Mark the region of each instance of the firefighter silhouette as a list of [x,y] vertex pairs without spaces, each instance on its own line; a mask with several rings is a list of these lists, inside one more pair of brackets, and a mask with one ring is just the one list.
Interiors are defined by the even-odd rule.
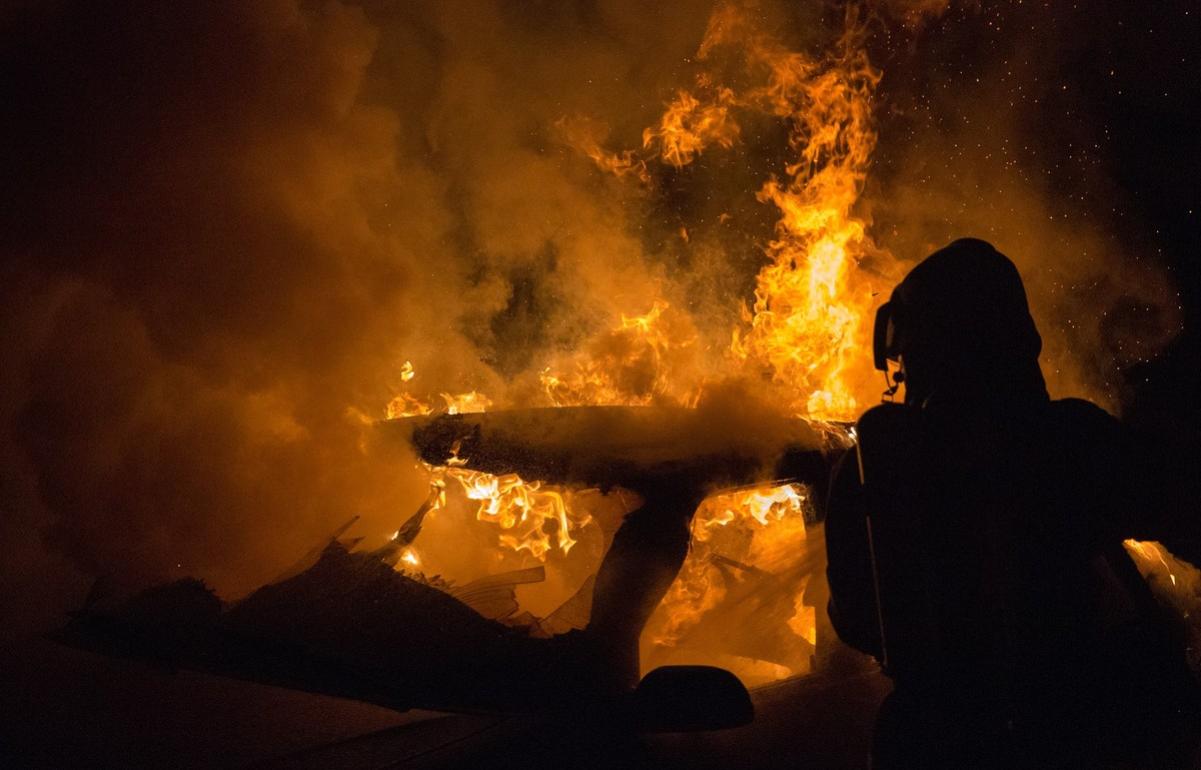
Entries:
[[876,767],[1087,766],[1116,761],[1180,766],[1180,720],[1195,713],[1195,690],[1180,641],[1123,547],[1123,538],[1154,539],[1195,564],[1201,561],[1187,487],[1189,458],[1135,435],[1099,407],[1083,400],[1050,400],[1038,362],[1041,343],[1016,266],[986,242],[963,238],[934,253],[914,268],[897,287],[876,318],[875,363],[889,381],[888,400],[904,384],[903,403],[885,403],[866,412],[857,424],[858,445],[835,467],[826,509],[830,620],[842,641],[877,658],[896,686],[879,713],[873,750]]

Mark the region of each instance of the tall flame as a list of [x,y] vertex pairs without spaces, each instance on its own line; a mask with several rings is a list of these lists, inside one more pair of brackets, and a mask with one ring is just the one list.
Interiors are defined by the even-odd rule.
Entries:
[[753,16],[733,2],[714,11],[696,58],[702,64],[730,50],[741,58],[744,76],[759,84],[739,92],[718,83],[706,71],[697,76],[697,91],[679,90],[658,123],[643,132],[643,157],[636,161],[631,150],[607,153],[592,138],[568,137],[602,168],[623,177],[634,165],[643,170],[652,159],[677,168],[691,163],[712,145],[728,149],[740,138],[739,113],[759,113],[784,121],[795,158],[763,185],[756,197],[779,211],[775,238],[766,250],[767,261],[757,276],[752,307],[743,309],[743,325],[733,330],[730,350],[743,371],[763,371],[786,391],[793,413],[819,419],[853,419],[874,394],[868,321],[881,291],[899,278],[896,259],[872,243],[863,220],[854,214],[877,141],[872,102],[882,73],[869,62],[865,45],[866,28],[854,3],[847,8],[844,31],[829,56],[816,57],[790,50],[754,25]]
[[[895,262],[872,243],[855,211],[877,139],[872,118],[873,96],[881,74],[867,61],[864,25],[853,5],[847,13],[845,30],[830,55],[817,57],[793,51],[762,30],[740,5],[728,2],[713,13],[695,60],[703,67],[722,55],[740,61],[739,89],[704,70],[697,77],[695,90],[678,90],[659,120],[643,132],[642,147],[614,152],[602,148],[594,122],[564,119],[558,124],[564,138],[605,171],[621,179],[649,183],[654,162],[680,169],[713,148],[729,148],[741,139],[740,115],[767,115],[786,125],[793,159],[763,184],[756,197],[779,211],[776,232],[756,281],[753,302],[731,334],[726,364],[732,373],[757,373],[776,386],[792,414],[817,419],[852,419],[869,393],[870,362],[867,320]],[[691,406],[718,372],[693,364],[699,338],[690,318],[660,299],[639,315],[622,315],[614,329],[593,339],[580,353],[543,371],[540,379],[547,399],[556,406],[604,404],[642,405],[660,403]],[[693,550],[650,625],[655,642],[669,647],[684,638],[724,598],[723,570],[762,553],[804,554],[804,492],[796,487],[764,487],[712,497],[703,504],[693,520]],[[469,499],[480,502],[477,517],[501,528],[500,545],[542,560],[553,547],[568,551],[588,517],[573,515],[562,491],[512,476],[498,477],[466,470],[456,458],[434,475],[457,480]],[[797,580],[787,626],[799,641],[816,642],[815,609],[803,600],[803,580]],[[389,414],[423,414],[424,402],[401,395]],[[795,668],[773,663],[772,671],[796,674]]]
[[873,96],[881,74],[868,60],[864,43],[865,30],[854,5],[848,7],[845,30],[832,55],[821,60],[791,51],[754,27],[738,7],[730,3],[712,16],[697,58],[704,61],[720,50],[733,47],[742,53],[747,71],[762,74],[764,82],[741,96],[724,87],[711,87],[712,103],[703,105],[683,91],[669,107],[660,128],[645,135],[658,141],[661,160],[675,166],[688,163],[710,142],[727,147],[739,133],[730,112],[736,108],[766,113],[787,121],[796,158],[785,167],[783,176],[770,178],[758,193],[759,201],[772,203],[780,213],[775,238],[767,250],[769,261],[757,275],[753,309],[744,313],[745,328],[735,330],[731,350],[742,361],[762,367],[792,394],[795,413],[822,419],[850,419],[856,417],[866,381],[870,378],[868,325],[879,278],[858,269],[868,255],[883,255],[867,236],[864,222],[853,214],[877,139],[873,118]]
[[[728,374],[759,376],[774,387],[791,414],[818,420],[852,420],[875,395],[868,322],[882,292],[899,279],[899,262],[874,244],[857,209],[877,140],[873,117],[874,95],[881,76],[866,54],[866,26],[856,3],[847,5],[844,30],[830,51],[818,56],[791,50],[758,25],[758,16],[738,2],[727,2],[713,11],[695,59],[701,68],[693,89],[678,89],[657,121],[643,131],[641,147],[614,151],[604,148],[602,125],[587,119],[563,118],[557,125],[563,139],[609,175],[645,186],[653,184],[655,163],[680,170],[708,152],[733,147],[744,135],[740,120],[749,115],[768,116],[786,127],[791,159],[761,185],[756,198],[779,213],[774,235],[755,280],[753,300],[731,333],[723,370],[696,364],[702,343],[690,316],[661,299],[621,316],[613,328],[593,338],[577,354],[545,368],[539,378],[546,400],[556,406],[614,404],[695,406],[706,386]],[[682,643],[727,596],[732,568],[772,576],[755,563],[782,565],[789,597],[787,627],[797,640],[816,645],[816,609],[805,600],[805,491],[792,486],[763,487],[710,497],[692,520],[692,551],[648,628],[647,639],[664,648]],[[591,518],[572,511],[571,492],[510,475],[496,476],[469,470],[457,456],[430,470],[435,487],[453,478],[466,498],[479,504],[475,518],[498,527],[498,546],[542,561],[554,550],[567,554]],[[1187,571],[1156,543],[1125,543],[1144,571],[1163,576],[1174,589],[1184,581],[1201,586],[1197,570]],[[440,394],[449,413],[482,411],[492,404],[482,393]],[[402,392],[387,406],[389,418],[434,412],[430,402]],[[776,677],[799,672],[794,661],[746,660],[743,673]],[[415,377],[412,365],[405,361],[400,379],[407,384]],[[730,74],[729,60],[738,63],[731,84],[716,73]],[[419,560],[411,549],[401,561],[413,567]]]

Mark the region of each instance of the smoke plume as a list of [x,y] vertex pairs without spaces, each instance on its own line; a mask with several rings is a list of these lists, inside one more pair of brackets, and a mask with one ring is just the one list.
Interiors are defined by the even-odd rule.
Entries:
[[[426,483],[413,458],[377,458],[366,451],[371,426],[397,392],[485,392],[501,405],[529,402],[543,368],[662,299],[680,313],[704,355],[720,355],[763,262],[777,214],[755,194],[789,160],[786,129],[762,117],[726,148],[715,146],[682,170],[654,164],[648,184],[602,172],[567,134],[581,120],[606,152],[637,146],[679,88],[690,85],[713,2],[367,2],[30,3],[0,12],[4,107],[2,240],[0,411],[0,615],[16,620],[10,632],[44,627],[81,600],[95,576],[127,587],[194,573],[232,597],[268,579],[341,523],[359,514],[358,534],[385,535],[426,497]],[[1172,292],[1155,267],[1116,246],[1093,201],[1056,201],[1052,185],[991,149],[1018,144],[1029,130],[1017,108],[988,126],[986,143],[972,143],[992,104],[984,86],[968,86],[934,103],[921,97],[929,83],[888,77],[929,30],[921,22],[947,2],[896,4],[879,22],[905,41],[884,65],[879,172],[861,207],[878,244],[909,260],[961,234],[991,238],[1021,266],[1062,387],[1105,396],[1116,365],[1150,355],[1173,329]],[[756,20],[797,50],[827,45],[838,32],[820,6],[753,3]]]

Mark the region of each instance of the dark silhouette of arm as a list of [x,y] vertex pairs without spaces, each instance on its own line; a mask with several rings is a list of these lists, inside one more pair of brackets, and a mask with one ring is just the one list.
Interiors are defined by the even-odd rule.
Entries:
[[1080,452],[1093,460],[1087,471],[1087,482],[1097,486],[1106,516],[1104,527],[1110,538],[1158,541],[1176,556],[1196,565],[1201,565],[1201,470],[1198,459],[1201,447],[1134,430],[1091,403],[1077,400],[1067,400],[1061,403],[1068,412]]

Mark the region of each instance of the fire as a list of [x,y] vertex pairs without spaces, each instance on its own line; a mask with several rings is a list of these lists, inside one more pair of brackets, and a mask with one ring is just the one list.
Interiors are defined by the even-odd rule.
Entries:
[[602,128],[594,121],[579,118],[571,119],[564,117],[557,122],[556,126],[566,144],[575,148],[589,158],[602,170],[620,178],[631,176],[648,185],[651,179],[645,160],[638,157],[634,150],[626,150],[615,154],[604,149],[598,136]]
[[[458,394],[441,393],[440,397],[444,402],[444,412],[451,414],[463,414],[484,412],[492,405],[492,401],[485,395],[476,391],[471,391],[466,393]],[[387,404],[386,415],[388,419],[427,415],[434,412],[435,408],[427,402],[408,393],[400,393]],[[410,364],[406,362],[408,367],[406,381],[413,378],[414,374]]]
[[386,407],[386,417],[390,419],[396,419],[408,417],[426,415],[433,412],[433,407],[408,393],[401,393],[394,397]]
[[761,366],[791,393],[794,412],[818,419],[852,419],[857,416],[865,383],[871,374],[869,324],[878,286],[859,266],[868,256],[881,252],[867,237],[864,222],[853,215],[877,139],[872,118],[872,98],[881,73],[869,63],[864,45],[864,28],[853,5],[847,9],[846,29],[832,56],[818,60],[790,50],[751,26],[732,4],[713,15],[697,58],[705,60],[721,49],[734,47],[744,52],[746,70],[766,73],[765,82],[738,98],[727,88],[714,89],[714,102],[703,110],[690,99],[677,98],[667,115],[679,113],[681,103],[709,117],[695,123],[691,133],[675,119],[678,137],[663,145],[662,160],[675,165],[688,162],[710,141],[725,145],[737,131],[713,128],[730,124],[726,115],[733,106],[756,110],[784,119],[790,127],[790,145],[799,151],[782,178],[769,178],[758,194],[759,201],[772,203],[780,213],[776,237],[767,250],[769,261],[758,274],[752,309],[744,312],[745,327],[734,331],[731,351],[742,362]]
[[[774,546],[798,547],[806,537],[804,522],[805,494],[796,484],[734,491],[708,497],[695,514],[692,526],[692,552],[662,603],[657,620],[652,620],[653,644],[672,647],[711,610],[725,598],[726,592],[714,559],[721,557],[737,561],[750,555],[753,538],[772,542]],[[815,639],[815,625],[804,621],[813,619],[812,608],[801,609],[797,595],[799,622],[791,628],[800,638]]]
[[[574,515],[569,511],[563,492],[536,481],[525,481],[515,474],[495,475],[470,470],[464,467],[466,460],[456,453],[441,466],[426,466],[430,474],[431,489],[435,494],[430,513],[446,508],[446,478],[456,481],[467,499],[478,503],[477,520],[490,523],[500,528],[499,545],[519,553],[524,552],[542,561],[554,547],[566,555],[577,542],[572,533],[590,524],[588,515]],[[445,414],[463,414],[483,412],[492,406],[492,400],[477,390],[455,395],[440,393]],[[436,411],[428,402],[406,392],[393,397],[386,410],[387,418],[427,415]],[[405,361],[401,370],[402,383],[414,380],[416,373],[411,362]],[[404,552],[400,561],[413,567],[421,563],[411,549]]]
[[[680,89],[657,124],[643,131],[642,157],[636,160],[633,150],[606,153],[590,134],[570,134],[567,140],[594,160],[599,167],[622,177],[654,160],[678,168],[691,163],[711,146],[730,148],[739,138],[738,112],[765,114],[786,122],[795,159],[762,186],[757,197],[779,211],[775,238],[765,252],[768,260],[757,276],[752,307],[743,309],[743,324],[732,331],[731,354],[741,371],[763,371],[785,391],[794,414],[828,420],[850,420],[877,394],[870,359],[870,321],[880,293],[900,276],[896,260],[873,243],[855,212],[877,139],[873,118],[873,94],[882,74],[867,60],[864,25],[854,5],[848,6],[845,29],[832,54],[819,58],[790,50],[758,28],[736,4],[726,4],[713,13],[696,59],[703,63],[732,51],[741,57],[744,74],[760,83],[739,93],[704,72],[697,77],[697,93]],[[559,386],[548,374],[548,391]]]
[[540,378],[544,391],[554,406],[600,405],[605,404],[636,406],[663,403],[693,407],[701,391],[701,383],[679,377],[681,366],[698,343],[698,336],[687,315],[674,310],[667,302],[658,299],[644,315],[621,315],[617,327],[594,339],[584,352],[566,365],[563,371],[544,370]]
[[487,396],[476,391],[471,391],[467,393],[453,395],[445,393],[440,394],[446,405],[447,414],[461,414],[478,413],[486,411],[493,403]]
[[[703,362],[702,342],[690,315],[660,299],[635,314],[622,314],[614,327],[590,340],[575,356],[544,368],[539,380],[546,398],[553,406],[668,404],[693,407],[708,384],[730,374],[758,374],[779,391],[781,403],[794,415],[820,420],[852,419],[873,395],[869,323],[878,295],[895,281],[895,260],[873,244],[856,209],[876,140],[872,116],[874,91],[881,75],[866,58],[864,25],[853,5],[847,13],[845,30],[831,53],[818,57],[791,50],[755,25],[754,17],[735,4],[725,4],[712,15],[695,60],[702,68],[733,57],[740,70],[730,85],[708,70],[697,75],[695,90],[679,89],[657,122],[643,131],[641,148],[613,151],[603,148],[596,122],[565,118],[557,124],[563,138],[603,170],[623,180],[649,184],[655,162],[680,169],[713,148],[729,148],[741,139],[740,116],[758,114],[786,125],[792,160],[764,182],[756,197],[779,213],[776,231],[755,282],[753,304],[744,308],[719,367]],[[816,609],[805,602],[806,492],[794,486],[767,486],[710,497],[695,514],[692,552],[648,628],[647,637],[665,648],[678,643],[724,600],[735,571],[787,586],[787,629],[797,639],[816,645]],[[572,512],[568,492],[511,475],[497,476],[466,470],[456,457],[430,471],[436,480],[455,479],[468,499],[479,503],[476,518],[499,527],[499,546],[543,561],[553,549],[569,552],[589,518]],[[388,406],[389,417],[431,413],[428,402],[401,394]],[[492,403],[479,393],[444,397],[448,412],[485,409]],[[797,673],[799,666],[755,659],[747,665],[770,665],[775,672]]]
[[[848,9],[845,30],[832,55],[820,59],[789,50],[760,29],[736,6],[728,3],[713,14],[696,59],[702,63],[730,51],[742,56],[743,70],[760,84],[738,93],[704,73],[696,80],[703,99],[680,90],[657,125],[644,131],[643,149],[662,162],[678,168],[691,162],[710,146],[729,147],[739,138],[738,110],[764,113],[786,121],[795,158],[780,176],[766,180],[757,197],[780,212],[775,238],[765,252],[768,260],[757,276],[752,308],[744,309],[742,326],[733,330],[730,353],[737,370],[765,372],[780,388],[794,414],[815,419],[852,419],[871,395],[870,320],[883,284],[892,283],[895,262],[869,240],[864,222],[854,214],[877,138],[872,119],[873,95],[881,74],[867,60],[863,25],[853,6]],[[714,559],[732,550],[743,554],[788,543],[796,548],[804,538],[803,493],[791,487],[762,488],[709,499],[696,514],[693,527],[693,550],[651,624],[657,644],[671,647],[725,598]],[[788,629],[811,644],[816,644],[816,611],[803,600],[803,582],[796,593]],[[749,533],[748,542],[734,542],[721,536],[736,529]],[[874,257],[872,272],[863,268]]]
[[[691,315],[660,297],[647,306],[627,308],[609,330],[596,335],[573,356],[549,362],[538,377],[542,395],[551,406],[666,404],[694,407],[707,386],[729,375],[758,376],[774,387],[787,411],[812,420],[851,420],[879,395],[871,360],[870,319],[884,292],[899,279],[899,262],[873,242],[858,207],[877,139],[873,116],[875,92],[882,74],[867,57],[865,24],[856,4],[848,4],[843,32],[830,51],[817,55],[791,50],[759,25],[757,16],[738,3],[725,3],[712,14],[694,61],[699,69],[693,88],[676,90],[658,120],[644,130],[640,147],[612,150],[604,146],[607,129],[595,120],[565,117],[556,124],[562,139],[619,182],[652,187],[657,165],[679,170],[706,154],[730,148],[743,139],[745,118],[777,120],[787,131],[790,159],[758,188],[757,199],[779,215],[754,284],[753,299],[724,341],[715,346],[702,339]],[[643,640],[665,650],[687,643],[712,613],[726,612],[753,585],[784,587],[784,625],[794,648],[817,645],[817,610],[804,594],[815,565],[805,557],[812,537],[805,524],[806,489],[767,485],[709,497],[692,520],[692,551],[648,627]],[[498,547],[542,562],[553,552],[568,554],[592,519],[573,510],[571,491],[512,475],[499,476],[468,470],[457,455],[429,470],[435,487],[454,481],[465,498],[478,504],[474,518],[498,528]],[[1201,585],[1197,570],[1187,571],[1156,543],[1126,542],[1142,570],[1163,576],[1171,586]],[[736,671],[744,676],[776,678],[806,671],[806,661],[775,659],[742,656]],[[444,410],[452,414],[484,411],[493,405],[489,397],[474,391],[459,395],[441,394]],[[434,413],[430,400],[401,392],[387,405],[388,418]],[[406,386],[415,379],[413,365],[406,360],[399,375]],[[399,562],[412,567],[422,564],[416,553],[407,548]],[[679,226],[680,242],[692,244],[689,226]],[[718,364],[705,358],[714,348],[725,353]],[[447,507],[445,494],[440,494],[433,510]]]
[[797,486],[792,484],[769,488],[761,488],[736,496],[732,510],[742,510],[761,525],[766,526],[772,521],[777,521],[789,514],[800,514],[805,497]]
[[731,118],[729,108],[734,103],[734,92],[726,87],[717,91],[714,103],[704,104],[686,91],[680,91],[663,116],[658,127],[649,127],[643,131],[643,148],[657,152],[663,161],[678,168],[690,163],[710,144],[715,143],[724,148],[731,147],[740,134],[739,126]]
[[578,518],[570,515],[562,492],[537,481],[524,481],[517,474],[494,475],[449,465],[439,472],[459,482],[467,498],[478,502],[477,519],[495,524],[502,532],[498,539],[501,545],[516,552],[525,551],[537,559],[544,560],[551,547],[557,547],[566,555],[577,542],[572,536],[573,531],[589,524],[589,518],[585,516]]

